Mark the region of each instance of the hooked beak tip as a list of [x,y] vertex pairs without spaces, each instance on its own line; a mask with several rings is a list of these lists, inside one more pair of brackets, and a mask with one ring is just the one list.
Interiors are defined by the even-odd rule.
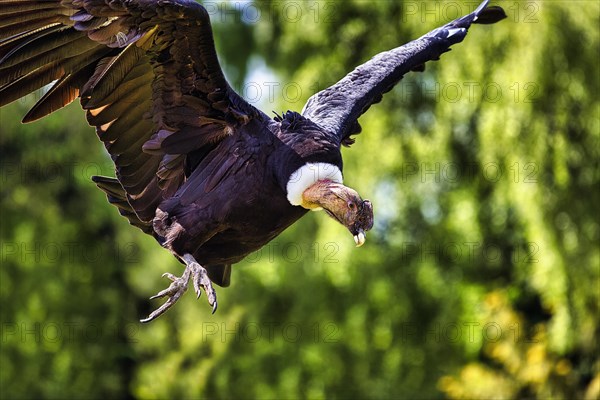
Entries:
[[363,230],[360,230],[357,235],[354,235],[354,240],[356,244],[356,247],[360,247],[365,243],[366,239],[366,238],[365,234]]

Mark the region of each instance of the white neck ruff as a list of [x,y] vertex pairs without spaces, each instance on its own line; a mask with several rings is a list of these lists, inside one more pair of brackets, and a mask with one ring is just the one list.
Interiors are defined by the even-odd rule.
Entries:
[[302,196],[305,190],[320,180],[328,180],[337,183],[343,183],[343,179],[341,171],[337,166],[327,163],[307,163],[291,174],[287,184],[287,198],[290,203],[295,206],[302,206]]

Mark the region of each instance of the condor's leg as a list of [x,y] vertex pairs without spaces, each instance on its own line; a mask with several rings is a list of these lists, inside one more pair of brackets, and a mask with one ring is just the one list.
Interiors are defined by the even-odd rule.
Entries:
[[194,288],[198,298],[199,298],[202,292],[201,288],[203,288],[207,295],[209,304],[213,307],[212,313],[216,312],[217,304],[216,293],[208,276],[206,269],[201,266],[191,254],[185,254],[182,258],[186,265],[186,269],[181,277],[177,277],[169,273],[162,274],[173,282],[168,287],[149,299],[152,299],[164,297],[168,297],[167,301],[161,306],[150,314],[147,318],[140,321],[144,323],[150,322],[157,318],[164,313],[176,303],[182,295],[186,292],[190,277],[192,278]]

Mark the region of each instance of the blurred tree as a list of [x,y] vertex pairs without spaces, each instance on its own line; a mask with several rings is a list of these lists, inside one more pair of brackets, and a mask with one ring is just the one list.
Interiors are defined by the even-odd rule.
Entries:
[[[212,317],[206,305],[188,296],[173,312],[147,327],[135,323],[152,305],[143,298],[157,289],[159,273],[180,268],[176,261],[123,220],[88,180],[89,174],[110,174],[111,164],[93,138],[77,105],[30,126],[20,126],[13,114],[23,115],[30,102],[18,103],[0,111],[2,243],[1,296],[2,342],[0,380],[2,398],[54,397],[225,398],[524,398],[599,398],[600,368],[597,343],[600,269],[598,205],[600,114],[598,62],[600,5],[595,1],[533,2],[502,3],[510,18],[495,26],[474,26],[466,40],[420,74],[410,74],[360,121],[364,129],[353,148],[344,150],[346,182],[374,201],[376,225],[364,248],[356,249],[346,232],[321,214],[313,212],[234,270],[231,288],[220,290],[220,310]],[[273,110],[300,109],[310,95],[327,86],[376,53],[400,45],[474,8],[474,2],[353,1],[294,1],[207,3],[216,26],[219,53],[235,86],[242,85],[250,65],[259,57],[278,75]]]

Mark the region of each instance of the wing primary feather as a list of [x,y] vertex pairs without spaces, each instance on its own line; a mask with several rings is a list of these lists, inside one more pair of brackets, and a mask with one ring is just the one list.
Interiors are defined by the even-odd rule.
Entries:
[[381,99],[381,95],[386,92],[400,80],[404,74],[412,70],[422,70],[426,62],[439,59],[440,55],[450,50],[450,46],[460,42],[464,39],[471,24],[478,21],[482,23],[494,23],[506,17],[501,7],[488,7],[489,0],[485,0],[471,13],[434,30],[400,47],[378,54],[365,63],[359,66],[334,85],[313,95],[306,104],[302,113],[307,118],[320,125],[338,139],[340,144],[348,144],[356,121],[364,111]]
[[67,45],[57,49],[38,54],[33,57],[18,64],[2,69],[2,75],[0,78],[0,84],[4,84],[25,75],[25,74],[53,63],[57,65],[82,64],[87,64],[91,61],[88,57],[92,56],[96,52],[103,53],[107,53],[109,50],[92,42],[83,37]]
[[91,60],[99,58],[111,50],[103,47],[98,47],[79,56],[67,59],[61,62],[55,61],[49,63],[32,71],[20,76],[15,80],[0,87],[0,106],[5,105],[38,89],[52,82],[61,78],[66,74],[79,70],[89,64]]
[[57,13],[57,9],[52,9],[48,10],[37,10],[23,11],[14,13],[4,14],[0,18],[0,28],[16,25],[23,27],[27,26],[29,29],[29,23],[33,21],[41,20],[49,18],[55,18],[60,16],[60,13]]
[[58,24],[69,25],[69,18],[66,16],[59,15],[61,16],[55,16],[43,18],[37,18],[27,21],[23,21],[18,19],[12,23],[4,25],[0,19],[0,38],[7,38],[15,35],[20,34],[24,31],[29,31],[34,30],[58,23]]
[[133,44],[129,44],[126,48],[113,58],[106,61],[89,80],[82,91],[82,96],[95,97],[97,103],[102,102],[103,99],[112,93],[144,55],[143,51]]
[[501,7],[497,6],[492,6],[484,9],[472,23],[479,24],[492,24],[498,22],[503,19],[507,18],[505,11]]
[[9,51],[18,46],[26,41],[35,39],[37,37],[44,36],[51,33],[58,31],[68,29],[60,24],[53,24],[48,26],[30,31],[25,32],[11,37],[10,38],[0,39],[0,58],[4,57]]
[[72,82],[75,75],[67,74],[57,82],[53,86],[29,111],[24,117],[22,121],[24,123],[32,122],[41,118],[71,103],[78,96],[79,92],[78,88],[71,85]]
[[64,70],[55,62],[35,70],[17,79],[12,82],[0,87],[0,107],[10,103],[36,90],[53,81],[61,78],[64,74]]
[[[68,45],[78,40],[87,39],[81,33],[70,29],[61,29],[56,31],[37,35],[14,48],[0,59],[0,68],[4,69],[31,59],[42,54],[51,54],[57,58],[61,55],[61,51],[54,55],[51,51]],[[72,47],[82,50],[76,47],[80,44],[75,42]],[[94,44],[90,47],[98,46]]]
[[0,4],[0,15],[20,14],[25,12],[32,11],[38,12],[40,11],[49,9],[60,10],[60,3],[53,1],[2,1]]

